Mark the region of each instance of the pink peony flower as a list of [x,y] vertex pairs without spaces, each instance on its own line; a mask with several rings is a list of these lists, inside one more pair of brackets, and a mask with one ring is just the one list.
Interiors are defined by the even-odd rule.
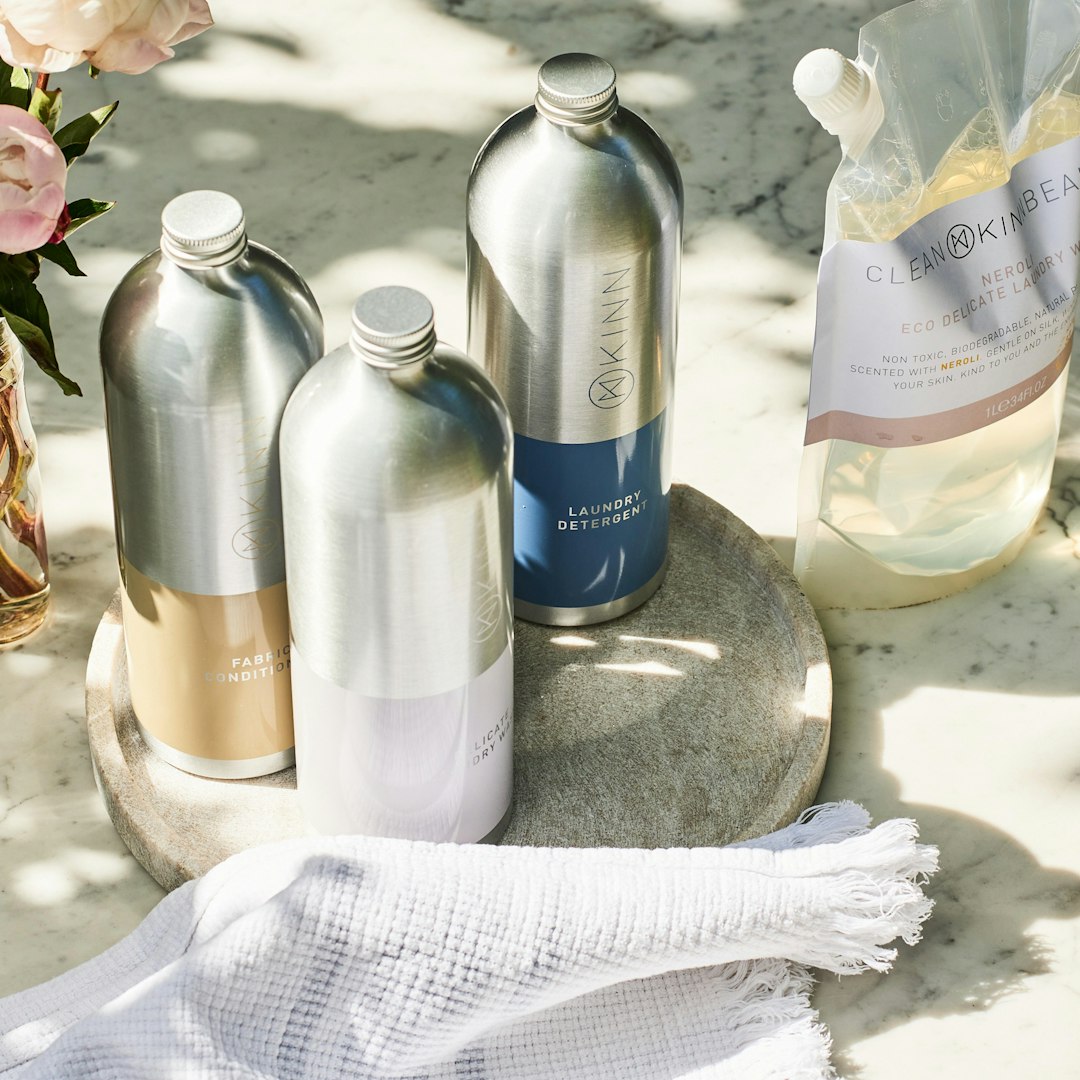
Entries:
[[44,72],[60,72],[87,61],[101,70],[138,74],[175,55],[172,46],[208,29],[214,23],[206,0],[0,0],[0,56],[9,64]]
[[34,250],[50,240],[66,207],[65,190],[67,170],[65,158],[45,126],[35,118],[15,106],[0,104],[0,252],[15,254]]

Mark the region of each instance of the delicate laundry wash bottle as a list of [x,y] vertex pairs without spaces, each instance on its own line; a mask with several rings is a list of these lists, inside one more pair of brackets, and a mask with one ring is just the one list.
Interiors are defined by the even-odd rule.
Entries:
[[506,829],[510,816],[513,752],[511,432],[504,402],[480,366],[436,340],[431,304],[415,290],[393,286],[365,292],[355,304],[351,340],[315,365],[291,398],[282,425],[282,476],[292,641],[292,675],[297,737],[297,782],[301,806],[309,826],[320,833],[356,833],[433,841],[495,841]]
[[272,773],[293,764],[288,628],[278,462],[278,424],[291,391],[322,351],[323,323],[312,294],[296,272],[272,251],[248,241],[241,204],[221,191],[193,191],[173,199],[163,211],[161,247],[135,265],[119,284],[104,313],[100,342],[131,702],[144,738],[157,754],[178,768],[207,777],[240,778]]
[[679,171],[669,149],[645,122],[618,103],[612,66],[594,55],[568,54],[549,59],[540,70],[535,103],[508,118],[486,141],[473,166],[467,198],[469,353],[484,364],[508,402],[515,433],[515,612],[530,621],[558,625],[592,624],[624,614],[642,603],[662,584],[667,558],[673,396],[683,197]]
[[943,597],[994,573],[1016,555],[1041,511],[1050,483],[1072,345],[1080,230],[1080,98],[1076,97],[1080,4],[1017,5],[918,0],[864,26],[857,61],[825,49],[806,55],[795,71],[795,91],[827,129],[839,136],[844,156],[828,192],[795,561],[796,574],[818,607],[895,607]]

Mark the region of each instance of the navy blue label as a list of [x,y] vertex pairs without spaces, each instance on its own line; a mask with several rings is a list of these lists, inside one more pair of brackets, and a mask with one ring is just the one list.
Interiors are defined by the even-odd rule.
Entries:
[[669,492],[662,464],[666,413],[662,413],[640,430],[614,439],[588,444],[558,444],[516,435],[514,470],[515,514],[514,518],[515,576],[515,598],[544,607],[585,607],[617,600],[641,588],[661,569],[668,549]]

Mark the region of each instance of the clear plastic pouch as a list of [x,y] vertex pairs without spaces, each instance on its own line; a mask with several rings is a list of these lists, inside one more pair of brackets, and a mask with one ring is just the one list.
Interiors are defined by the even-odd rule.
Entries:
[[828,191],[805,451],[801,473],[795,571],[818,607],[895,607],[927,601],[966,587],[1004,566],[1020,549],[1044,504],[1054,458],[1070,357],[1080,250],[1080,0],[915,0],[872,21],[861,31],[858,60],[832,83],[830,73],[796,72],[796,89],[825,126],[840,135],[845,153]]

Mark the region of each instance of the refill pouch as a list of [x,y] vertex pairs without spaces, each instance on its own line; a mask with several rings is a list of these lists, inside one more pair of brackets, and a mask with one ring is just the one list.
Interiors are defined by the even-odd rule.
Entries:
[[969,586],[1005,565],[1019,550],[1042,509],[1054,459],[1072,343],[1080,242],[1080,0],[915,0],[864,26],[856,62],[826,49],[809,54],[795,70],[795,91],[827,129],[840,137],[844,157],[829,187],[799,506],[795,571],[817,607],[895,607],[931,600]]

